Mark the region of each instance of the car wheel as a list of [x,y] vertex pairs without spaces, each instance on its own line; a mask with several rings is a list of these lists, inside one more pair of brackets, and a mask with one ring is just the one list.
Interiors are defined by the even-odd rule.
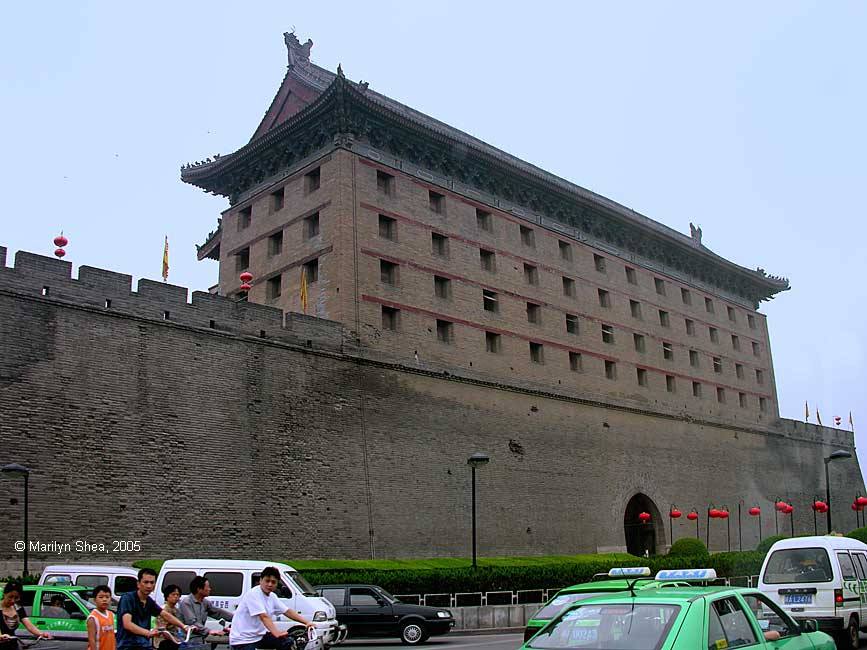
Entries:
[[859,648],[859,628],[857,618],[854,616],[850,618],[848,626],[844,630],[837,632],[834,636],[835,642],[839,650],[854,650]]
[[427,633],[422,623],[413,621],[406,623],[401,627],[400,636],[402,643],[409,645],[416,645],[422,643],[427,637]]

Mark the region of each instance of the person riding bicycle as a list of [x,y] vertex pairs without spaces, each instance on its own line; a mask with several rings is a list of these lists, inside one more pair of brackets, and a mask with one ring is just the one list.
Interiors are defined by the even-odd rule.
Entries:
[[170,613],[165,612],[149,597],[155,588],[156,578],[156,572],[145,567],[138,572],[137,590],[123,594],[117,608],[117,650],[151,650],[151,639],[162,634],[158,628],[150,629],[150,622],[152,617],[158,617],[162,614],[164,620],[186,632],[189,627]]
[[272,616],[283,615],[306,626],[309,634],[315,631],[315,625],[292,609],[285,609],[274,592],[280,580],[278,568],[268,566],[261,571],[259,585],[248,591],[242,596],[234,615],[229,640],[231,650],[253,650],[257,648],[270,648],[278,650],[292,650],[295,645],[294,637],[290,636],[287,630],[279,630],[274,623]]
[[14,582],[10,582],[3,588],[3,595],[0,599],[0,650],[18,650],[18,641],[15,635],[19,625],[23,625],[28,632],[38,639],[44,638],[48,640],[52,638],[50,634],[41,632],[29,619],[28,615],[23,607],[17,606],[22,597],[23,591],[21,584]]
[[[209,601],[208,597],[212,591],[208,579],[202,576],[196,576],[191,581],[189,587],[190,594],[182,597],[178,605],[179,618],[188,625],[195,626],[197,630],[204,630],[208,618],[232,620],[234,614],[227,610],[216,607]],[[226,633],[222,630],[208,631],[213,635],[222,635]]]

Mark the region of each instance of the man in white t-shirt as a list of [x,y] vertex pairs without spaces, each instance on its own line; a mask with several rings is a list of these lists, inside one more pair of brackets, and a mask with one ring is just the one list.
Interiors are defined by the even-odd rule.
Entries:
[[231,650],[252,650],[256,648],[269,648],[277,650],[291,650],[294,645],[286,630],[279,630],[271,617],[282,614],[306,626],[309,633],[314,629],[314,625],[292,609],[284,609],[275,593],[280,577],[278,569],[274,567],[267,567],[261,572],[259,585],[243,595],[234,614],[229,639]]

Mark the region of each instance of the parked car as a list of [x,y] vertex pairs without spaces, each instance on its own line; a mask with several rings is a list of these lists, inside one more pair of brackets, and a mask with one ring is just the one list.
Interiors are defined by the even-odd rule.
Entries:
[[445,634],[451,630],[455,623],[452,613],[446,609],[403,603],[380,587],[371,585],[357,584],[317,585],[314,590],[333,604],[337,612],[337,621],[348,626],[348,637],[399,637],[404,644],[412,645],[423,643],[431,636]]
[[112,592],[113,599],[117,601],[122,594],[137,589],[137,569],[127,566],[99,565],[50,565],[43,570],[39,581],[39,585],[70,585],[90,587],[101,585],[108,585]]
[[[335,616],[335,609],[329,601],[318,596],[306,580],[292,567],[282,563],[260,561],[206,559],[173,559],[163,563],[157,579],[153,597],[159,605],[163,604],[162,590],[165,585],[174,584],[180,587],[182,595],[188,594],[191,580],[198,575],[208,579],[211,587],[210,602],[218,607],[232,611],[236,609],[243,593],[258,585],[261,571],[267,566],[277,567],[281,577],[275,593],[286,608],[292,608],[314,623],[318,636],[325,646],[339,644],[346,636],[346,628],[340,625]],[[297,626],[297,622],[280,615],[275,617],[276,626],[282,630]]]
[[867,628],[867,605],[864,586],[867,582],[867,545],[853,538],[830,536],[809,536],[779,540],[769,550],[760,572],[758,588],[797,620],[814,619],[818,621],[819,628],[834,636],[839,648],[858,648],[859,632]]
[[50,632],[55,638],[63,640],[87,640],[86,619],[94,606],[88,599],[92,590],[91,587],[62,585],[24,585],[21,604],[31,621],[43,632]]

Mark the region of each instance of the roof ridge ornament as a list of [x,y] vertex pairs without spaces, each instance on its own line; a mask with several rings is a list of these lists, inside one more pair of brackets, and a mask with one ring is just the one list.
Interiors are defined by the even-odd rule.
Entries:
[[313,46],[313,42],[310,38],[302,45],[295,34],[293,26],[292,32],[284,32],[284,42],[287,48],[288,62],[288,67],[291,69],[300,64],[309,64],[310,52]]
[[693,240],[693,244],[696,246],[702,246],[702,230],[700,226],[696,226],[690,221],[690,234]]

